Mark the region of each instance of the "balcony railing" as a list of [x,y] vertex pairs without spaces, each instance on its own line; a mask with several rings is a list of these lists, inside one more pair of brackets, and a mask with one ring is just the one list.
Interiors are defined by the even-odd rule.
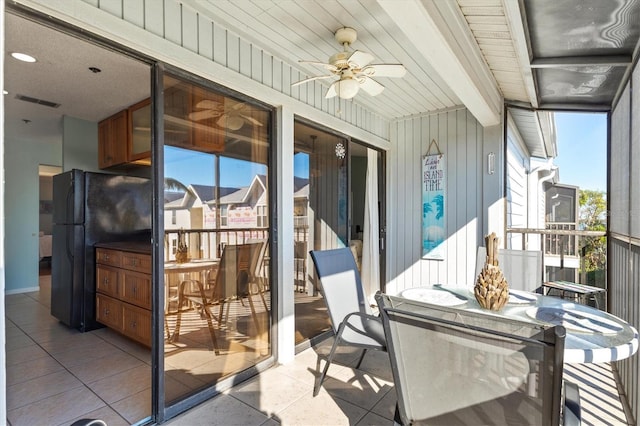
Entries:
[[[226,244],[243,244],[255,239],[268,239],[269,235],[268,228],[219,228],[217,229],[192,229],[182,230],[185,234],[186,244],[188,248],[188,257],[192,259],[219,259]],[[166,230],[164,243],[165,253],[165,261],[171,261],[175,260],[175,252],[177,248],[178,240],[178,230]]]
[[[220,228],[216,229],[195,229],[183,230],[188,250],[188,258],[193,259],[219,259],[226,244],[243,244],[252,240],[261,239],[268,240],[269,236],[268,228]],[[294,266],[295,288],[299,291],[304,291],[306,284],[308,268],[309,230],[305,216],[304,221],[300,220],[299,225],[294,227]],[[165,254],[165,261],[175,261],[175,254],[178,244],[178,230],[166,230],[164,244]]]
[[[607,289],[606,276],[606,252],[602,254],[603,263],[600,268],[587,271],[585,255],[589,252],[585,248],[587,240],[606,236],[606,232],[600,231],[577,230],[574,223],[553,223],[547,225],[547,229],[520,228],[511,228],[506,231],[509,236],[519,236],[512,240],[521,243],[521,247],[511,245],[511,249],[534,250],[541,250],[543,260],[543,281],[569,281]],[[605,294],[599,296],[598,305],[602,307],[606,306]]]

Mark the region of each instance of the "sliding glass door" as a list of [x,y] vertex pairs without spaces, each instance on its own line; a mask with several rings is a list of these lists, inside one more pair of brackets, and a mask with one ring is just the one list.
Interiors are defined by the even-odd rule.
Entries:
[[384,274],[383,234],[384,224],[384,184],[383,153],[352,141],[346,137],[297,121],[294,127],[294,281],[293,286],[295,305],[295,344],[299,345],[311,341],[331,329],[326,306],[318,288],[308,250],[323,250],[342,247],[350,247],[363,278],[363,282],[371,295],[380,289]]
[[269,272],[270,220],[268,215],[270,198],[269,185],[270,112],[266,108],[172,76],[164,77],[164,300],[164,378],[165,400],[167,406],[208,388],[212,388],[223,380],[251,367],[271,355],[271,284]]

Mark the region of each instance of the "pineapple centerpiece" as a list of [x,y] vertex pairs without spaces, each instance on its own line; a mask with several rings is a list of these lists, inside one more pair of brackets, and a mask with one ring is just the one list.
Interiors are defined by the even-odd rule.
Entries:
[[485,243],[487,254],[485,263],[480,273],[477,278],[474,288],[474,296],[482,308],[493,310],[500,310],[507,303],[509,296],[508,284],[499,266],[498,257],[498,239],[495,233],[485,236]]

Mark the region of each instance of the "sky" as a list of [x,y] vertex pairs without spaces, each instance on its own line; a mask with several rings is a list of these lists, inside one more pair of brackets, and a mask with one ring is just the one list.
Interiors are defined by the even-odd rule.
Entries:
[[[165,146],[165,176],[176,179],[186,185],[195,184],[214,186],[216,155],[208,154],[193,150],[187,150],[170,146]],[[220,187],[248,187],[256,174],[266,175],[266,166],[256,163],[225,157],[220,157]]]
[[597,113],[555,113],[558,154],[553,163],[559,167],[560,183],[578,186],[583,189],[606,191],[606,181],[607,171],[606,167],[607,153],[607,114]]

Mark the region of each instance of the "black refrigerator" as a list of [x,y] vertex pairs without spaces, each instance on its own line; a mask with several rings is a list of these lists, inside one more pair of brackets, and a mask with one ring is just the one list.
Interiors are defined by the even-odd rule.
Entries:
[[150,179],[138,177],[88,172],[76,169],[53,176],[53,223],[51,281],[51,314],[65,324],[84,332],[103,327],[95,321],[96,290],[95,251],[94,244],[100,242],[127,241],[148,241],[151,245],[151,226],[152,188]]

